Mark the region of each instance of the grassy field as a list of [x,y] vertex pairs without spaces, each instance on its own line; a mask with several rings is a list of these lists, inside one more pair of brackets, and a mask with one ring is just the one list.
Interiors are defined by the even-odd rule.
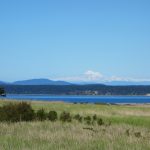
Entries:
[[[133,106],[125,105],[107,105],[85,104],[72,104],[60,102],[30,102],[35,111],[43,107],[47,111],[54,110],[60,113],[64,111],[70,112],[72,115],[76,114],[85,115],[92,115],[91,116],[95,114],[103,119],[105,123],[104,125],[100,126],[96,124],[88,125],[84,123],[80,123],[74,120],[70,123],[64,123],[59,121],[53,122],[48,121],[40,122],[32,122],[6,123],[0,123],[0,150],[150,150],[150,105],[131,105]],[[10,101],[4,101],[0,100],[0,105],[4,105]]]

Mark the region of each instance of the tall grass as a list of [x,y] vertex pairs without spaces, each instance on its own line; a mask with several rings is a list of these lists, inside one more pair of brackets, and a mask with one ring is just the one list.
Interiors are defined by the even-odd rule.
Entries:
[[[48,102],[30,102],[35,112],[43,108],[46,114],[47,113],[56,111],[59,119],[63,112],[69,113],[67,116],[72,116],[72,121],[70,122],[67,121],[63,122],[59,120],[51,121],[47,120],[42,122],[37,120],[30,122],[6,123],[0,123],[0,150],[52,150],[92,150],[150,150],[150,106],[148,105],[123,106],[105,105],[83,104],[75,104]],[[92,120],[96,121],[101,117],[103,122],[99,125],[98,123],[93,123]],[[9,102],[6,101],[0,101],[0,106]],[[89,124],[86,122],[88,118],[91,118]],[[42,113],[43,115],[43,111],[40,111],[40,117]],[[62,114],[66,117],[66,113]],[[87,117],[85,122],[84,117]]]
[[[4,123],[0,124],[0,149],[5,150],[48,150],[52,149],[53,150],[85,150],[83,149],[90,150],[150,150],[150,144],[149,140],[150,134],[148,129],[139,127],[135,127],[128,125],[112,125],[108,127],[104,126],[99,126],[95,125],[90,127],[94,130],[88,130],[87,126],[80,123],[75,122],[69,123],[63,123],[59,121],[53,122],[46,121],[44,122],[30,122],[26,123],[26,122],[10,124],[6,124]],[[142,136],[137,138],[135,135],[136,132],[140,132]],[[125,131],[129,129],[129,135],[127,135]]]

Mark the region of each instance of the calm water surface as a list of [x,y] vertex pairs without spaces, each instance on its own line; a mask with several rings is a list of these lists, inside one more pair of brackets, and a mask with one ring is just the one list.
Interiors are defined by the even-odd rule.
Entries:
[[25,100],[29,100],[46,101],[61,101],[75,103],[150,103],[150,97],[146,96],[69,96],[71,95],[67,96],[53,95],[14,95],[10,94],[12,95],[7,95],[6,98],[9,99]]

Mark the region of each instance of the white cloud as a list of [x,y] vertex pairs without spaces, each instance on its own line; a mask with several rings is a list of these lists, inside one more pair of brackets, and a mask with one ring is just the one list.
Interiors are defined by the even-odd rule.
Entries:
[[86,71],[84,74],[86,79],[87,78],[89,80],[94,81],[92,80],[96,81],[94,80],[99,80],[104,77],[103,76],[101,73],[90,70]]
[[111,76],[113,77],[110,77],[106,80],[111,81],[130,81],[130,79],[129,78],[125,78],[116,76]]
[[146,79],[130,78],[126,77],[112,76],[105,76],[99,72],[91,70],[87,70],[86,72],[80,75],[76,76],[70,76],[55,78],[52,79],[55,80],[60,80],[72,82],[94,82],[101,83],[105,82],[118,81],[128,81],[135,82],[146,81],[150,81],[150,79]]
[[87,82],[98,81],[102,80],[103,76],[100,72],[92,71],[93,70],[89,70],[84,73],[80,75],[76,76],[62,77],[56,78],[53,80],[60,80],[69,81],[72,82],[70,81],[75,82]]

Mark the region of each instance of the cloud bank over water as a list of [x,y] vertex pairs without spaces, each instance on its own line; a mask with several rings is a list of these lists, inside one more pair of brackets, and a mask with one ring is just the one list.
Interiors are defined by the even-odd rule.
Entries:
[[136,78],[125,77],[113,76],[108,76],[104,75],[100,72],[91,70],[89,70],[85,71],[83,74],[76,76],[66,76],[62,77],[54,78],[54,80],[61,80],[71,82],[95,82],[99,83],[108,82],[118,81],[133,82],[137,82],[150,81],[150,79]]

